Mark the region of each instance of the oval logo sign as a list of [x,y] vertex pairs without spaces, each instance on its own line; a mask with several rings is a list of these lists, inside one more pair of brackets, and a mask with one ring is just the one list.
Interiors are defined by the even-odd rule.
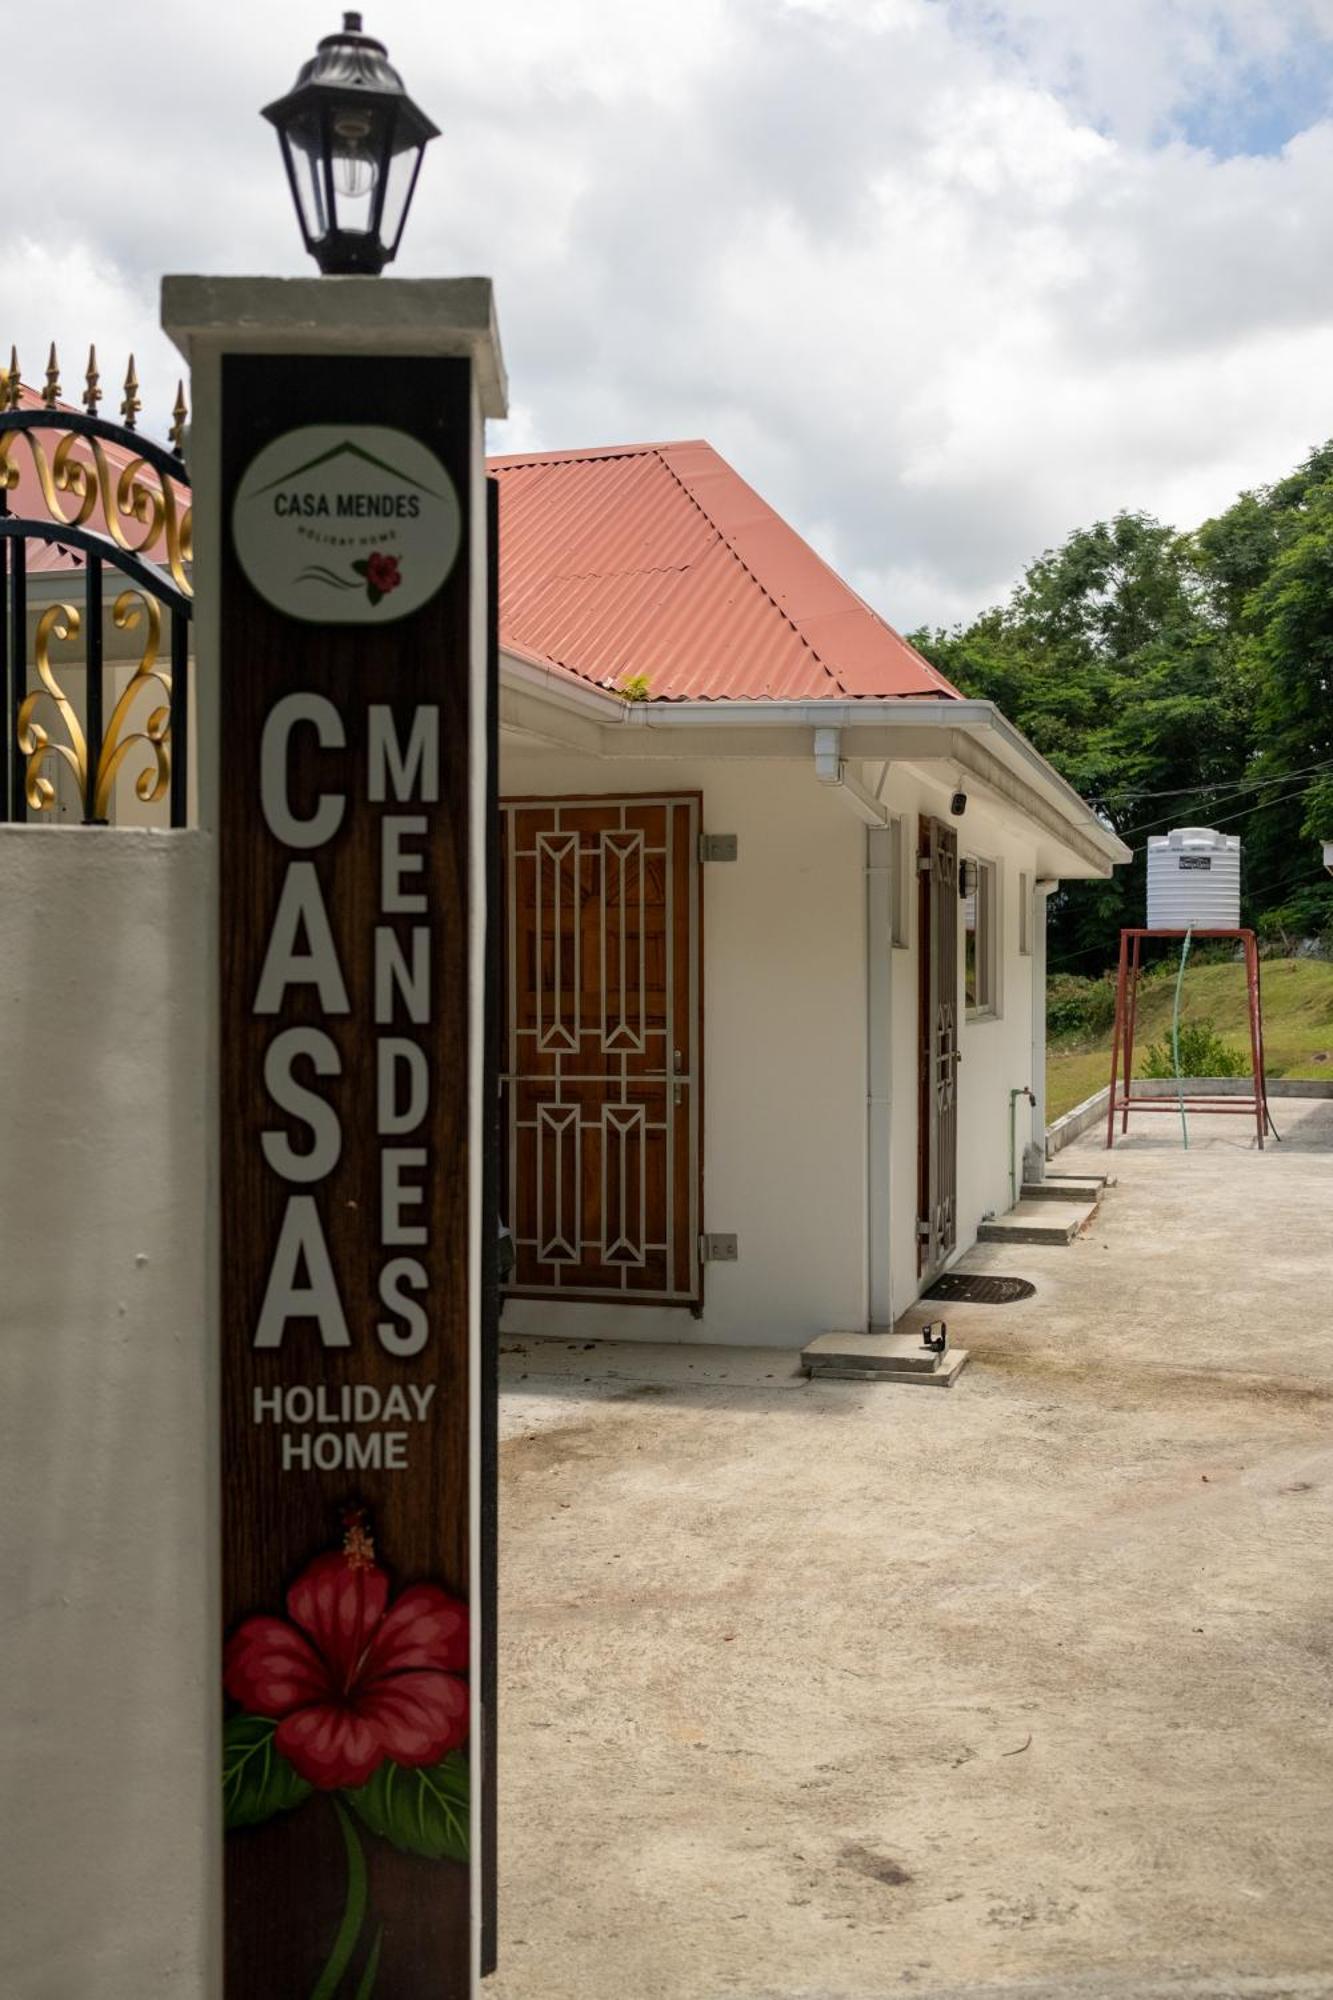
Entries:
[[462,516],[456,489],[440,460],[420,441],[394,428],[370,425],[316,425],[293,430],[263,448],[246,469],[237,490],[232,523],[236,554],[250,583],[272,606],[293,617],[311,623],[372,624],[391,622],[416,611],[440,589],[453,569],[460,547]]

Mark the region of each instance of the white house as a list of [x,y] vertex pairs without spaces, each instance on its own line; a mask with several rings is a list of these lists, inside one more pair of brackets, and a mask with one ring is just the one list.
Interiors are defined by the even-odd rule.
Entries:
[[502,1204],[517,1243],[505,1332],[801,1346],[821,1331],[887,1328],[973,1239],[982,1217],[1009,1209],[1025,1157],[1042,1159],[1045,896],[1060,878],[1106,876],[1129,852],[990,703],[966,700],[814,554],[708,444],[699,441],[500,458],[500,784],[504,822]]
[[[1061,878],[1107,875],[1129,852],[990,703],[967,701],[818,558],[706,442],[695,441],[493,459],[500,500],[500,785],[503,829],[502,1212],[517,1246],[505,1331],[800,1346],[823,1331],[887,1328],[973,1239],[982,1217],[1011,1207],[1025,1153],[1038,1171],[1043,1133],[1045,893]],[[83,633],[67,614],[78,548],[52,542],[30,556],[26,606],[39,667],[83,709]],[[106,603],[102,643],[116,703],[136,672],[147,706],[168,639]],[[160,789],[135,790],[151,741],[141,734],[98,811],[124,826],[153,821]],[[32,817],[79,819],[85,782],[55,750],[38,760],[51,797]],[[35,477],[24,461],[15,502],[40,513]]]

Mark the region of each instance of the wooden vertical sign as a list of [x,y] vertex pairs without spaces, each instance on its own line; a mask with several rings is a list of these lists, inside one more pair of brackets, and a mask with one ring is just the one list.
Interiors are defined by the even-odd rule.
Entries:
[[475,1610],[478,1273],[483,1246],[476,1118],[481,1056],[473,1041],[479,963],[473,801],[484,780],[484,620],[476,614],[472,368],[468,360],[230,355],[223,360],[220,835],[226,1992],[230,2000],[460,2000],[475,1989],[472,1773],[481,1767]]

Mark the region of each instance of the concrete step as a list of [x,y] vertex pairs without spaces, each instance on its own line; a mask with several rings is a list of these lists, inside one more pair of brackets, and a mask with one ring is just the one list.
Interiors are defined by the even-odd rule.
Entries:
[[978,1230],[978,1240],[988,1242],[1065,1245],[1069,1243],[1096,1212],[1096,1201],[1077,1203],[1021,1200],[1007,1215],[982,1222]]
[[918,1386],[950,1387],[967,1363],[968,1350],[952,1347],[941,1357],[921,1345],[919,1336],[833,1331],[818,1336],[802,1350],[803,1370],[811,1377],[882,1381]]
[[1096,1186],[1101,1189],[1113,1187],[1117,1184],[1115,1176],[1084,1171],[1076,1173],[1047,1166],[1045,1178],[1046,1182],[1074,1182]]
[[1022,1183],[1021,1198],[1025,1200],[1087,1202],[1096,1203],[1100,1198],[1105,1184],[1102,1180],[1091,1177],[1048,1179],[1040,1182]]

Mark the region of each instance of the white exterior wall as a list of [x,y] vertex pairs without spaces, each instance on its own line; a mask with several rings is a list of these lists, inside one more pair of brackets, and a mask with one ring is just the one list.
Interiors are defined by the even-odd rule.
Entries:
[[865,1188],[865,987],[864,830],[841,803],[817,785],[811,764],[773,760],[607,760],[515,748],[505,739],[501,752],[501,796],[701,791],[703,830],[738,835],[739,859],[702,869],[703,942],[704,1168],[703,1228],[738,1234],[739,1261],[704,1267],[705,1310],[698,1322],[683,1308],[512,1300],[505,1307],[502,1331],[800,1346],[819,1331],[866,1325]]
[[[868,1162],[868,1035],[882,1030],[867,1019],[867,829],[835,791],[816,782],[812,760],[592,758],[520,746],[507,738],[500,753],[503,796],[701,792],[703,829],[739,835],[739,860],[703,868],[704,1229],[738,1234],[739,1262],[705,1267],[705,1309],[698,1321],[681,1308],[513,1299],[505,1308],[503,1332],[800,1346],[817,1333],[871,1324],[870,1230],[889,1235],[892,1318],[916,1299],[918,1016],[917,904],[914,863],[920,812],[947,818],[951,783],[901,766],[892,768],[882,798],[903,820],[907,947],[891,949],[889,1147],[887,1216],[871,1216]],[[999,1005],[994,1018],[962,1016],[960,903],[960,1047],[958,1142],[958,1255],[971,1245],[982,1217],[1009,1208],[1009,1090],[1032,1083],[1032,959],[1019,951],[1020,878],[1036,876],[1035,840],[972,797],[958,828],[960,851],[997,864]],[[1016,1105],[1016,1166],[1032,1134],[1032,1110],[1025,1098]]]
[[[916,1261],[918,1031],[918,914],[914,870],[919,814],[932,813],[956,827],[960,855],[996,862],[999,888],[998,1009],[994,1017],[967,1019],[962,1006],[962,908],[959,904],[959,1038],[957,1204],[957,1254],[971,1246],[982,1218],[1009,1209],[1009,1090],[1031,1084],[1034,958],[1019,953],[1020,876],[1027,875],[1030,890],[1036,871],[1036,845],[972,794],[963,818],[955,821],[948,814],[950,787],[897,766],[890,773],[883,800],[892,812],[901,814],[908,848],[909,949],[895,949],[892,1003],[893,1075],[892,1142],[892,1291],[895,1316],[905,1311],[919,1294]],[[1032,1114],[1026,1098],[1016,1105],[1016,1146],[1020,1180],[1023,1149],[1031,1140]]]
[[211,1123],[211,850],[207,836],[11,826],[0,829],[0,1089],[7,1124],[0,1162],[0,1268],[4,1281],[0,1373],[0,1598],[5,1608],[0,1725],[0,1877],[6,1886],[0,1991],[16,2000],[192,2000],[212,1990],[221,1831],[215,1756],[219,1720],[215,1358],[207,1203]]

